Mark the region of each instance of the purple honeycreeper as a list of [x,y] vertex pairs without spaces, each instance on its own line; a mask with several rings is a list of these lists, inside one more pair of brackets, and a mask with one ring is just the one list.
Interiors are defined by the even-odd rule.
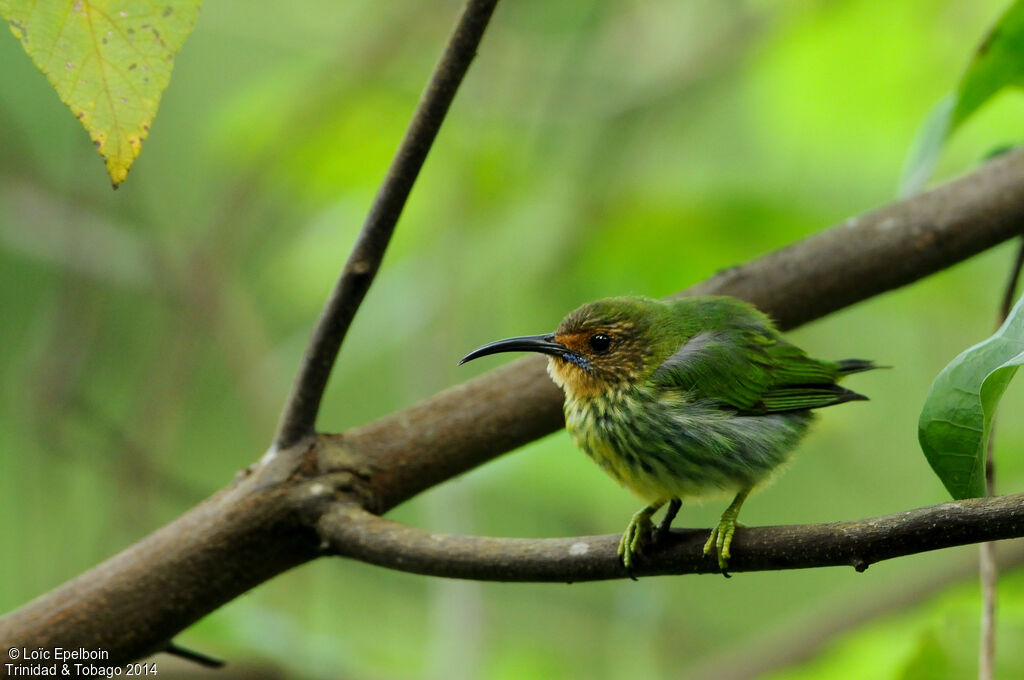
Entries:
[[[548,374],[565,393],[564,410],[566,427],[574,442],[611,477],[648,503],[633,516],[621,538],[617,552],[630,575],[642,550],[668,531],[683,499],[726,493],[735,495],[703,547],[705,556],[715,551],[720,569],[726,572],[740,507],[752,490],[768,481],[786,460],[806,432],[814,409],[867,398],[836,384],[848,374],[878,368],[873,362],[859,359],[832,361],[814,359],[782,338],[770,318],[748,303],[729,297],[691,297],[668,302],[640,297],[614,297],[586,304],[567,315],[554,333],[510,338],[485,345],[465,356],[460,363],[499,352],[524,351],[548,354]],[[651,518],[666,502],[670,506],[656,531]]]

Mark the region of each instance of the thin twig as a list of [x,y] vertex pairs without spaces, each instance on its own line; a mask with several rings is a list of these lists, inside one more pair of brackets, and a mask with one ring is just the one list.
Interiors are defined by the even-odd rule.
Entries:
[[339,278],[327,301],[313,332],[298,375],[283,410],[274,439],[276,448],[286,448],[313,433],[322,398],[333,366],[348,329],[378,270],[386,249],[413,185],[438,132],[458,88],[470,66],[498,0],[469,0],[457,24],[426,88]]
[[1012,269],[1010,278],[1007,283],[1001,304],[999,321],[996,326],[1001,326],[1009,315],[1014,303],[1022,269],[1024,266],[1024,235],[1022,235],[1014,264]]
[[[497,581],[578,582],[627,577],[616,551],[620,535],[611,535],[548,539],[499,538],[442,534],[404,525],[374,515],[352,503],[340,502],[320,519],[317,528],[324,548],[337,554],[400,571],[445,577]],[[1024,536],[1024,493],[991,498],[966,499],[867,519],[822,524],[752,527],[736,531],[729,568],[730,573],[838,566],[850,566],[861,572],[878,561],[960,545]],[[671,531],[632,571],[638,576],[721,572],[715,558],[702,553],[708,529],[679,529]]]
[[[979,544],[979,573],[982,597],[982,607],[980,627],[978,680],[990,680],[994,679],[998,573],[995,546],[991,541]],[[1015,261],[1000,305],[997,329],[1005,322],[1012,308],[1022,268],[1024,264],[1024,236],[1022,236]],[[994,418],[990,426],[986,452],[985,468],[986,492],[989,497],[995,496],[995,472],[994,449],[995,423]]]
[[217,669],[224,667],[226,662],[222,659],[182,646],[172,640],[166,646],[162,651],[207,668]]
[[979,544],[979,574],[981,583],[982,599],[982,606],[979,643],[979,655],[978,676],[979,680],[994,680],[995,658],[996,608],[998,577],[998,571],[996,560],[995,543],[987,541]]

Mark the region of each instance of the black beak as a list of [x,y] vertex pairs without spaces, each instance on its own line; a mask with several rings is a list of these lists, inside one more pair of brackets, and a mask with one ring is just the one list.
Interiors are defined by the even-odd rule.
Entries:
[[459,365],[483,356],[505,352],[522,351],[543,353],[564,358],[572,353],[566,346],[554,341],[554,334],[544,334],[540,335],[514,337],[493,342],[485,345],[471,352],[460,360]]

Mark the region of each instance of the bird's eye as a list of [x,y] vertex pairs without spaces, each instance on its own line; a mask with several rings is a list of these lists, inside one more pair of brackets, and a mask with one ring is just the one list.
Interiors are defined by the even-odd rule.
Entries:
[[602,333],[598,333],[590,337],[589,342],[589,346],[594,352],[601,353],[607,352],[611,345],[612,340],[610,336]]

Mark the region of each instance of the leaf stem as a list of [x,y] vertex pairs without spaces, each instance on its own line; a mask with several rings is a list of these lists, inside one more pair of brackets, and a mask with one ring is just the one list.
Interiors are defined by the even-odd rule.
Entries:
[[1000,307],[999,318],[997,324],[997,328],[1003,324],[1009,315],[1015,301],[1016,291],[1018,286],[1022,268],[1024,268],[1024,233],[1022,233],[1015,261],[1011,270],[1011,274],[1006,286]]
[[[978,676],[979,680],[990,680],[994,679],[998,569],[996,561],[995,543],[989,541],[979,544],[979,573],[982,597],[982,607],[980,627]],[[1006,320],[1013,305],[1022,267],[1024,267],[1024,235],[1022,235],[1015,260],[1002,298],[996,328],[1000,327]],[[985,474],[986,482],[986,492],[989,497],[995,496],[995,473],[994,450],[995,419],[994,415],[986,448]]]

